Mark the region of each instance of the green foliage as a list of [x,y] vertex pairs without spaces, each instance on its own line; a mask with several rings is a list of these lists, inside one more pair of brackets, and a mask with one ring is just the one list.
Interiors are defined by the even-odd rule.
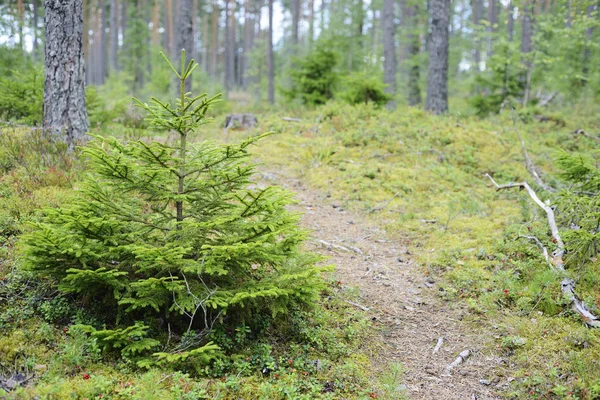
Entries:
[[385,93],[385,86],[378,76],[366,73],[354,73],[343,80],[342,86],[346,89],[340,94],[340,98],[350,104],[355,105],[361,103],[373,103],[378,106],[385,105],[391,98],[390,94]]
[[0,119],[5,120],[14,120],[25,123],[35,125],[40,124],[42,119],[43,83],[44,79],[43,70],[36,67],[32,67],[18,71],[13,71],[12,74],[2,76],[0,79]]
[[496,113],[500,112],[503,106],[510,108],[516,105],[517,101],[523,96],[524,86],[523,71],[520,65],[519,52],[515,44],[502,39],[495,45],[495,52],[489,62],[489,70],[476,76],[474,85],[478,93],[472,97],[471,102],[479,116],[486,116],[492,113]]
[[291,98],[300,98],[304,104],[313,105],[323,104],[333,97],[335,86],[338,80],[337,74],[334,70],[338,58],[337,54],[325,44],[318,45],[314,52],[305,58],[301,59],[296,59],[295,63],[297,64],[290,74],[292,81],[292,88],[285,94]]
[[151,104],[140,104],[148,112],[150,124],[157,129],[178,132],[178,141],[165,143],[138,141],[123,143],[115,138],[96,136],[93,143],[82,150],[89,163],[89,175],[78,185],[80,189],[74,197],[59,208],[46,210],[46,217],[23,239],[26,268],[56,280],[61,291],[76,295],[115,329],[90,331],[101,343],[131,355],[145,351],[157,345],[155,332],[146,339],[147,326],[134,322],[142,319],[158,321],[148,333],[168,329],[174,333],[195,334],[197,347],[214,325],[229,324],[262,314],[274,315],[287,312],[291,307],[312,302],[323,285],[320,276],[321,269],[314,266],[317,256],[299,251],[307,233],[297,227],[298,217],[284,209],[292,200],[289,193],[277,187],[260,188],[252,180],[254,166],[249,163],[248,147],[262,137],[251,138],[234,145],[219,145],[209,142],[189,143],[190,136],[200,127],[212,120],[206,115],[217,98],[204,95],[192,97],[184,92],[184,83],[197,65],[192,62],[177,72],[173,69],[181,83],[180,97],[174,105],[153,98]]

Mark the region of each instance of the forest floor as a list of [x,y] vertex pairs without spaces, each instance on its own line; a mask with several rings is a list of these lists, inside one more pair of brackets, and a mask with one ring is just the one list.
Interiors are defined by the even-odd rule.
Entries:
[[[412,256],[411,251],[428,251],[416,243],[411,243],[410,239],[391,240],[384,229],[379,228],[365,219],[362,215],[344,210],[336,199],[309,187],[289,173],[279,171],[262,173],[266,180],[288,188],[296,193],[298,202],[293,211],[303,212],[302,225],[312,232],[309,249],[330,257],[328,261],[336,267],[334,275],[344,286],[358,288],[361,302],[353,305],[364,309],[374,323],[385,347],[383,352],[375,357],[372,364],[383,371],[392,363],[400,363],[403,367],[402,388],[408,397],[414,399],[495,399],[500,398],[496,391],[506,383],[490,378],[491,371],[504,359],[490,352],[490,334],[461,321],[464,312],[461,307],[445,302],[434,294],[439,289],[433,279],[426,276]],[[464,350],[470,350],[470,355],[466,360],[449,371],[448,367]],[[441,339],[443,344],[434,352]]]

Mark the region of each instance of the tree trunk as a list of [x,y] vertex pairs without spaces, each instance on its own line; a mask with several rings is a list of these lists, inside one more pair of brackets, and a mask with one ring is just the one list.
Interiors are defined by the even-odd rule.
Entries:
[[314,0],[309,0],[309,16],[308,41],[309,51],[312,51],[314,40],[315,35],[314,14]]
[[507,37],[509,42],[513,42],[514,32],[514,6],[512,1],[508,4],[507,11],[507,15],[508,19],[507,26]]
[[435,114],[441,114],[448,111],[448,68],[449,46],[449,32],[448,32],[450,8],[450,0],[431,0],[431,41],[429,51],[429,64],[426,109]]
[[246,89],[248,85],[247,71],[249,64],[249,54],[251,50],[255,23],[253,14],[251,9],[251,0],[245,0],[244,7],[244,28],[243,49],[241,62],[239,67],[240,71],[240,83],[242,88]]
[[[583,79],[582,84],[584,85],[587,83],[590,73],[591,49],[593,37],[593,27],[589,26],[585,32],[585,41],[583,53],[583,66],[582,70],[583,74]],[[587,7],[587,19],[590,20],[592,19],[592,13],[594,12],[595,6],[594,4],[589,4]]]
[[527,105],[529,98],[530,85],[533,62],[532,58],[533,44],[532,40],[533,32],[533,20],[534,0],[527,0],[524,6],[522,24],[521,51],[521,58],[525,73],[520,77],[524,87],[523,106]]
[[38,0],[32,0],[32,23],[33,45],[33,55],[35,60],[39,59],[38,58],[39,38],[38,39],[39,16],[39,11]]
[[[394,5],[394,0],[384,0],[382,19],[383,30],[384,74],[384,82],[386,85],[385,91],[394,97],[396,93],[396,72],[397,66],[396,53],[395,38]],[[387,106],[389,110],[396,108],[396,102],[392,97]]]
[[488,54],[488,60],[493,54],[493,37],[496,29],[498,8],[497,0],[488,0],[489,4],[488,11],[488,20],[489,24],[488,27],[488,34],[489,34],[487,46]]
[[128,18],[129,4],[129,0],[122,0],[121,5],[120,31],[121,35],[122,45],[122,50],[126,50],[126,39]]
[[420,49],[419,36],[416,31],[418,27],[418,6],[415,5],[406,7],[405,20],[408,28],[407,41],[408,67],[408,100],[409,106],[413,106],[420,105],[422,101],[421,97],[421,93],[419,85],[420,77],[420,67],[417,59]]
[[118,34],[119,30],[118,11],[118,0],[111,0],[110,3],[110,52],[109,50],[110,66],[111,72],[115,73],[114,72],[118,71]]
[[275,104],[275,95],[274,72],[274,62],[273,39],[273,0],[268,0],[268,18],[269,22],[268,31],[268,100],[270,104]]
[[24,9],[23,0],[17,0],[18,23],[19,37],[19,45],[22,51],[25,49],[24,44]]
[[100,65],[99,84],[104,84],[108,71],[107,43],[107,34],[106,29],[108,25],[107,10],[106,4],[106,0],[100,0],[100,17],[99,19],[101,32],[100,36],[99,51]]
[[[179,7],[177,26],[176,56],[181,70],[181,51],[185,49],[185,66],[187,66],[193,57],[194,47],[193,22],[193,9],[192,0],[180,0]],[[185,83],[185,92],[191,92],[192,88],[192,79],[187,79]],[[179,87],[177,87],[177,93],[179,93]]]
[[[472,3],[473,10],[472,14],[474,27],[477,28],[481,25],[481,21],[483,17],[483,9],[484,5],[482,0],[473,0]],[[480,72],[481,56],[481,40],[478,33],[476,31],[475,35],[476,35],[474,42],[473,57],[475,69],[476,74]]]
[[46,29],[45,52],[45,74],[43,112],[43,120],[44,133],[47,137],[68,142],[69,148],[73,149],[76,142],[83,140],[89,126],[86,107],[85,88],[85,72],[82,41],[83,37],[83,19],[82,0],[45,0],[45,25]]
[[173,0],[165,0],[165,29],[166,33],[165,38],[165,46],[167,53],[170,57],[177,57],[174,50],[175,45],[174,36],[174,30],[173,26],[174,22],[173,15]]
[[152,45],[159,48],[160,43],[159,38],[160,12],[160,0],[154,0],[154,3],[152,15],[152,36],[151,34],[152,41]]
[[207,75],[209,72],[208,62],[209,48],[210,50],[209,43],[209,18],[210,18],[208,13],[204,14],[201,22],[202,24],[202,51],[201,64],[201,68]]
[[235,0],[228,0],[226,3],[226,14],[225,37],[225,51],[224,68],[225,66],[224,82],[225,90],[229,91],[233,90],[235,77],[235,17],[234,13],[235,9]]
[[211,51],[210,60],[209,73],[213,78],[217,76],[218,52],[218,42],[219,44],[218,35],[219,6],[217,2],[213,0],[212,6],[211,23],[212,27],[211,32]]
[[298,45],[299,37],[299,23],[301,11],[301,7],[300,0],[292,0],[292,8],[291,12],[292,16],[292,33],[291,31],[292,39],[292,43],[294,46]]

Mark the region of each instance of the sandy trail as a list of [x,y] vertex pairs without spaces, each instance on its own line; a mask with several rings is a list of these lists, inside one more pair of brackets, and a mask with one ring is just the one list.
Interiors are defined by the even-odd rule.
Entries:
[[[487,351],[483,341],[490,335],[474,331],[473,327],[461,322],[461,309],[442,300],[434,293],[440,289],[431,278],[425,277],[412,257],[406,241],[393,241],[386,236],[386,232],[370,224],[360,215],[343,210],[333,199],[307,187],[299,180],[286,176],[284,172],[263,173],[265,180],[289,188],[295,192],[300,203],[293,208],[303,213],[302,225],[313,232],[309,246],[313,250],[330,257],[330,262],[336,266],[335,276],[346,286],[359,288],[360,294],[360,305],[369,308],[368,314],[376,319],[376,325],[387,347],[386,354],[380,354],[374,362],[382,371],[391,362],[400,362],[406,370],[402,380],[406,388],[405,393],[412,399],[442,400],[449,399],[498,399],[496,382],[489,382],[492,368],[502,359]],[[446,368],[465,350],[470,350],[471,356],[448,374]],[[432,354],[440,337],[444,342],[438,352]]]

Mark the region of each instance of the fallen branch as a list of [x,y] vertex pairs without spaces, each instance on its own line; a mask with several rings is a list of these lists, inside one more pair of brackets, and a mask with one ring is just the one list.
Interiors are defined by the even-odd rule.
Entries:
[[452,369],[456,367],[461,364],[469,358],[471,354],[471,350],[463,350],[459,355],[453,362],[446,367],[446,373],[449,375]]
[[437,343],[433,350],[432,354],[436,354],[440,349],[442,346],[444,341],[443,337],[439,337],[437,341]]
[[280,118],[284,121],[291,122],[302,122],[302,120],[297,118],[285,117]]
[[361,255],[362,256],[364,256],[364,254],[359,248],[351,246],[346,247],[344,246],[338,245],[324,241],[325,240],[318,240],[316,241],[327,247],[343,251],[350,252],[354,252]]
[[399,194],[399,192],[396,192],[392,197],[385,202],[380,205],[375,207],[370,210],[369,209],[369,213],[372,213],[380,211],[386,208]]
[[555,193],[556,189],[546,184],[541,178],[536,170],[534,165],[531,159],[528,154],[523,137],[518,133],[519,138],[521,142],[522,148],[524,155],[526,168],[533,178],[536,183],[543,189],[548,192]]
[[591,135],[587,133],[582,129],[578,129],[572,133],[576,136],[579,135],[589,138],[599,141],[600,141],[600,137],[599,136]]
[[371,310],[367,307],[351,301],[347,300],[345,302],[366,312]]
[[498,191],[517,187],[521,189],[525,189],[536,204],[546,212],[548,223],[552,234],[553,240],[557,244],[557,249],[550,254],[543,244],[537,238],[533,239],[541,248],[551,268],[559,272],[562,278],[561,285],[561,290],[566,299],[570,302],[570,306],[573,311],[578,314],[589,327],[600,328],[600,319],[589,311],[588,307],[577,295],[575,291],[575,282],[566,275],[563,258],[566,252],[566,247],[559,233],[555,220],[554,210],[547,204],[541,201],[533,189],[525,181],[518,183],[511,183],[500,185],[488,174],[486,174]]

